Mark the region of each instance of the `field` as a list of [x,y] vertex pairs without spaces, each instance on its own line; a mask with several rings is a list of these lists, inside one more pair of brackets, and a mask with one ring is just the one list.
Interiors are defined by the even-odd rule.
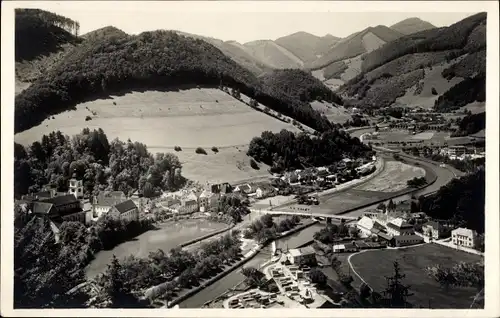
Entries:
[[405,189],[407,186],[407,181],[415,177],[421,177],[425,176],[425,171],[423,168],[417,167],[397,161],[390,160],[385,162],[385,168],[378,176],[358,187],[359,190],[383,192],[396,192]]
[[406,130],[398,129],[394,129],[387,131],[379,132],[378,139],[372,141],[393,142],[397,142],[395,141],[403,142],[407,141],[408,142],[421,140],[427,142],[441,143],[446,141],[450,139],[450,132],[427,131],[413,135]]
[[[283,129],[298,131],[296,127],[255,110],[218,89],[202,88],[163,92],[153,91],[127,93],[120,96],[113,96],[109,99],[101,99],[76,105],[76,110],[61,113],[33,128],[15,135],[16,142],[26,145],[40,139],[42,135],[58,130],[68,135],[79,133],[85,127],[92,129],[102,128],[111,140],[117,137],[124,141],[128,139],[145,143],[152,152],[163,151],[171,151],[176,146],[180,146],[183,150],[177,153],[184,165],[183,173],[189,178],[202,182],[214,178],[225,180],[237,178],[245,179],[266,174],[267,167],[261,165],[261,170],[253,170],[249,164],[249,158],[245,155],[247,146],[251,139],[266,130],[277,132]],[[199,146],[204,147],[209,155],[198,155],[193,151]],[[211,151],[212,146],[218,147],[220,152],[216,154]],[[86,116],[94,117],[89,121],[85,121]]]
[[113,255],[120,259],[132,255],[143,258],[148,256],[149,253],[161,249],[165,252],[169,252],[173,248],[177,247],[182,243],[189,241],[227,227],[227,224],[212,222],[202,219],[191,220],[171,221],[158,225],[158,229],[149,231],[142,234],[132,240],[125,242],[108,251],[102,251],[97,254],[95,259],[87,266],[86,273],[89,278],[95,277],[98,274],[104,272]]
[[386,286],[385,276],[389,276],[393,274],[393,262],[397,260],[401,267],[402,271],[406,276],[404,282],[410,285],[411,292],[415,294],[409,298],[409,302],[417,307],[419,306],[435,308],[451,308],[456,309],[469,307],[477,291],[471,288],[451,288],[447,292],[436,282],[432,278],[428,277],[424,270],[428,266],[439,264],[446,266],[452,266],[455,262],[465,261],[472,262],[480,260],[480,256],[478,256],[435,244],[426,244],[420,246],[402,249],[389,249],[368,251],[352,256],[351,261],[354,270],[376,291],[381,292]]
[[315,110],[316,110],[325,115],[331,122],[344,124],[347,120],[351,120],[351,116],[349,112],[345,108],[340,106],[336,107],[324,102],[313,101],[310,106]]

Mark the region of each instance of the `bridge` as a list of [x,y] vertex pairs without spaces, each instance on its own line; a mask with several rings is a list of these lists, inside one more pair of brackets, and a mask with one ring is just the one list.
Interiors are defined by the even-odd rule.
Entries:
[[308,209],[292,211],[283,211],[263,209],[250,209],[251,213],[252,212],[264,214],[279,215],[295,215],[309,217],[316,217],[325,218],[330,223],[332,219],[336,219],[342,221],[349,222],[357,220],[357,217],[350,216],[334,215],[326,213],[319,213],[313,210]]

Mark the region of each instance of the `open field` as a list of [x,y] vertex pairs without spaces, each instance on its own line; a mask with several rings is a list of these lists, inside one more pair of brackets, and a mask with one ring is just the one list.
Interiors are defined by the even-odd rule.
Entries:
[[390,249],[366,251],[352,256],[351,262],[354,269],[375,291],[380,292],[386,287],[386,283],[385,276],[389,276],[393,274],[393,262],[397,260],[401,267],[402,271],[406,276],[404,282],[410,285],[411,292],[415,294],[409,298],[409,302],[417,307],[421,306],[425,308],[429,307],[434,308],[469,308],[470,305],[477,291],[472,288],[451,288],[447,292],[436,282],[432,278],[428,277],[424,270],[428,266],[439,264],[446,266],[452,266],[455,262],[466,261],[470,262],[479,261],[481,257],[476,255],[467,253],[432,243],[419,246],[402,249]]
[[[435,100],[449,89],[463,80],[461,77],[455,77],[450,80],[445,79],[441,74],[444,69],[448,68],[451,65],[445,62],[434,66],[431,68],[428,67],[424,68],[425,75],[423,79],[417,84],[407,89],[405,94],[397,99],[394,103],[395,106],[400,106],[412,108],[415,107],[421,107],[427,109],[433,108]],[[432,95],[432,88],[435,88],[437,95]]]
[[327,119],[334,123],[339,123],[344,124],[347,120],[351,120],[352,117],[348,110],[341,106],[337,107],[325,102],[311,101],[311,107],[316,110],[325,115]]
[[372,141],[377,142],[377,141],[388,142],[394,142],[398,141],[402,142],[409,141],[416,141],[421,140],[427,142],[437,142],[435,143],[443,142],[450,139],[450,132],[427,131],[414,135],[406,130],[398,129],[393,129],[388,131],[379,132],[378,139]]
[[[202,182],[208,179],[234,180],[251,178],[267,174],[267,167],[261,165],[261,170],[255,170],[250,167],[246,147],[252,138],[267,130],[275,132],[285,129],[292,131],[299,131],[296,127],[255,110],[218,89],[208,88],[162,92],[158,91],[132,92],[119,96],[87,102],[77,105],[75,110],[59,114],[37,126],[15,135],[16,142],[26,145],[40,139],[42,135],[58,130],[70,136],[79,133],[86,127],[93,129],[102,128],[110,140],[117,138],[145,143],[152,152],[171,152],[176,145],[182,147],[182,151],[176,153],[184,164],[183,172],[188,178]],[[204,147],[208,155],[195,154],[195,147]],[[210,150],[212,146],[218,147],[220,152],[216,154]],[[94,117],[89,121],[85,121],[86,116]]]
[[469,110],[474,114],[479,113],[487,111],[486,110],[485,102],[478,102],[476,101],[460,108],[459,111],[463,111],[465,109]]
[[195,239],[224,228],[228,226],[226,224],[209,221],[205,219],[190,220],[170,221],[163,224],[157,225],[158,229],[146,232],[129,241],[123,243],[108,251],[101,251],[96,255],[94,260],[87,266],[86,271],[87,277],[92,278],[98,274],[104,272],[113,255],[120,259],[132,255],[143,258],[148,256],[149,253],[161,249],[165,252],[169,252],[173,248],[177,247],[182,243]]
[[415,177],[421,177],[425,176],[425,170],[422,168],[399,162],[399,161],[390,160],[385,162],[385,168],[377,177],[370,180],[366,183],[356,188],[356,189],[368,191],[391,192],[396,192],[405,189],[407,186],[407,181]]

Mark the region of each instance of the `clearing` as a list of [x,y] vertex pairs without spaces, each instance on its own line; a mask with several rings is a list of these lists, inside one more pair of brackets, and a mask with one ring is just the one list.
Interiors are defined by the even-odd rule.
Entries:
[[416,307],[421,306],[425,308],[452,308],[456,309],[469,307],[477,291],[472,288],[451,288],[447,291],[425,273],[425,267],[439,264],[445,266],[451,266],[457,262],[463,261],[472,262],[480,261],[481,257],[477,255],[467,253],[432,243],[403,249],[388,249],[367,251],[352,256],[351,263],[355,271],[377,292],[382,292],[387,285],[385,277],[393,275],[393,262],[398,261],[402,269],[402,273],[406,275],[404,282],[410,285],[410,291],[415,294],[408,299]]
[[349,120],[353,119],[348,110],[342,106],[334,106],[330,104],[325,102],[314,101],[310,103],[313,109],[318,111],[326,116],[328,120],[334,123],[338,123],[342,124]]
[[[277,132],[283,129],[298,132],[298,128],[289,123],[277,119],[255,110],[221,90],[214,88],[191,89],[161,92],[157,91],[133,92],[109,98],[82,103],[76,106],[76,110],[64,112],[45,120],[39,125],[15,135],[16,142],[26,145],[38,140],[44,134],[59,130],[70,136],[79,133],[86,127],[93,129],[102,128],[110,141],[116,137],[124,141],[128,139],[146,144],[151,152],[164,151],[173,151],[174,146],[180,146],[183,150],[176,153],[184,164],[183,173],[187,177],[200,182],[216,177],[222,180],[253,178],[267,174],[267,166],[260,164],[260,170],[251,169],[249,162],[250,158],[246,157],[247,146],[252,138],[267,130]],[[203,147],[209,155],[199,155],[194,153],[195,147]],[[219,148],[219,153],[215,154],[210,150],[214,146]],[[93,120],[85,121],[85,116],[92,116]],[[248,100],[248,97],[242,95],[242,100]]]
[[395,192],[403,190],[407,187],[407,181],[415,177],[424,177],[426,173],[423,168],[417,167],[397,161],[389,160],[385,162],[385,168],[378,176],[356,188],[360,190],[383,192]]
[[118,259],[122,259],[131,255],[142,258],[148,257],[149,253],[160,249],[167,253],[173,248],[177,247],[181,244],[227,227],[227,224],[220,223],[209,221],[205,219],[190,219],[192,220],[169,221],[165,223],[157,225],[158,229],[148,231],[132,239],[117,246],[111,250],[105,251],[101,251],[95,255],[95,259],[86,267],[86,273],[88,278],[92,278],[105,271],[113,255],[115,255]]

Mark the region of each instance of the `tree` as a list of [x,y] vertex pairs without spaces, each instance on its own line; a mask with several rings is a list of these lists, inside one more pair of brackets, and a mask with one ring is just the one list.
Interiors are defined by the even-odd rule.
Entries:
[[265,282],[265,275],[254,267],[243,267],[241,271],[242,273],[245,277],[245,281],[247,285],[253,287],[253,288],[262,286]]
[[371,291],[371,289],[367,284],[363,283],[362,284],[360,288],[360,297],[364,299],[370,297],[372,289]]
[[386,276],[387,286],[383,293],[389,306],[399,308],[406,307],[408,297],[414,295],[410,291],[410,285],[404,285],[402,281],[406,275],[401,273],[401,270],[398,262],[396,260],[393,264],[394,268],[394,275],[389,277]]
[[327,278],[325,274],[320,270],[316,268],[314,268],[310,270],[309,274],[309,278],[310,278],[312,283],[316,284],[321,287],[326,285],[327,281]]
[[384,203],[380,203],[377,207],[378,211],[379,210],[385,211],[386,209],[386,205]]
[[387,210],[390,211],[394,211],[396,208],[396,204],[394,203],[392,199],[390,199],[387,205]]

